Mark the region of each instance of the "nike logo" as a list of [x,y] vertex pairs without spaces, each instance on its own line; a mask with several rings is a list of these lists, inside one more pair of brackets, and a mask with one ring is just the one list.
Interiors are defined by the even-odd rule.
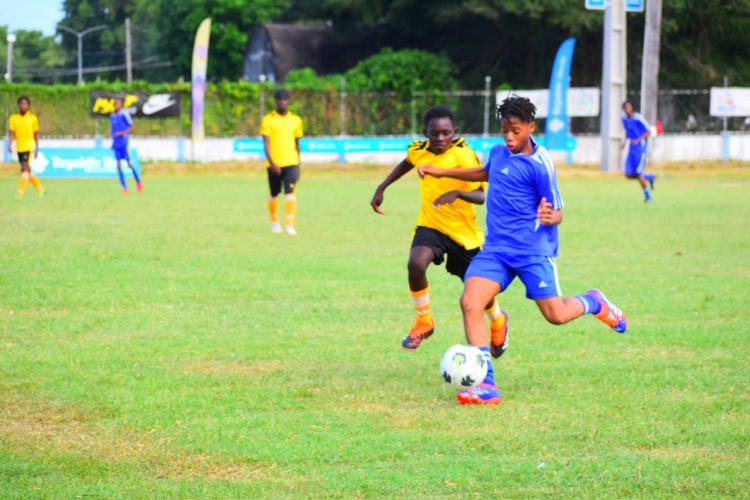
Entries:
[[177,102],[172,99],[171,94],[152,94],[143,105],[142,110],[143,114],[148,115],[154,114],[172,106]]

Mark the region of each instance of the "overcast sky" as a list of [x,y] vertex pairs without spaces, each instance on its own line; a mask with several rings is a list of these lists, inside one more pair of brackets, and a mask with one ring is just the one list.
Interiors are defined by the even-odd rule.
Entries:
[[54,34],[56,25],[63,18],[62,7],[63,3],[62,0],[0,0],[0,25],[7,25],[11,31],[22,29],[25,30],[39,30],[48,35]]

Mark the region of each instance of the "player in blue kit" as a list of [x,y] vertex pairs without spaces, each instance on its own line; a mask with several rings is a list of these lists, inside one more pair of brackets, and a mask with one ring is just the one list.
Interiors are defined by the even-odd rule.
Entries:
[[627,138],[622,145],[622,149],[629,142],[629,150],[625,165],[625,176],[629,179],[636,179],[640,184],[644,194],[645,202],[649,202],[653,199],[651,192],[654,188],[655,175],[644,173],[647,160],[647,140],[650,135],[650,126],[640,113],[635,112],[631,102],[627,101],[623,103],[622,121],[626,134]]
[[128,111],[123,108],[123,100],[119,97],[114,99],[115,112],[110,115],[112,141],[112,146],[117,162],[118,175],[123,191],[124,196],[130,193],[121,166],[122,160],[126,161],[136,181],[137,191],[143,193],[143,185],[136,170],[133,166],[128,152],[129,134],[134,130],[133,121]]
[[419,167],[420,175],[455,178],[474,182],[489,181],[487,199],[486,236],[485,245],[472,261],[465,275],[465,286],[461,301],[467,342],[482,349],[488,365],[488,373],[483,383],[471,390],[459,392],[457,398],[460,404],[499,404],[502,398],[495,384],[487,329],[482,316],[485,306],[498,294],[506,290],[517,276],[523,282],[528,298],[535,301],[543,316],[552,324],[564,324],[586,314],[592,314],[619,334],[627,331],[627,320],[623,312],[608,300],[600,290],[593,289],[581,295],[563,298],[555,261],[559,251],[558,226],[562,221],[563,202],[558,188],[555,170],[548,152],[533,140],[535,107],[528,99],[512,95],[498,106],[497,114],[501,122],[505,145],[494,147],[484,168],[442,169],[429,165]]

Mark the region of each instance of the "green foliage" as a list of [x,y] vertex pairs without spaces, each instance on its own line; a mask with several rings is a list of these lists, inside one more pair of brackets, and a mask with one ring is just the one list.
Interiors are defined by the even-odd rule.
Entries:
[[347,87],[356,90],[368,90],[406,92],[432,90],[446,90],[456,88],[457,84],[455,77],[458,69],[445,57],[421,50],[408,49],[396,51],[386,48],[378,53],[360,62],[353,68],[346,72]]

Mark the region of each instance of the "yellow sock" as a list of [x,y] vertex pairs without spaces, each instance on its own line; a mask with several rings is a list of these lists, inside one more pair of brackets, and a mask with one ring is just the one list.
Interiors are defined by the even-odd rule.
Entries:
[[417,312],[418,319],[419,321],[427,324],[432,323],[433,319],[431,313],[431,309],[429,293],[430,288],[428,285],[425,289],[418,291],[410,291],[411,297]]
[[493,304],[489,308],[485,310],[485,312],[489,319],[492,327],[498,329],[502,329],[505,325],[506,318],[502,313],[497,300],[493,300]]
[[297,207],[297,202],[296,197],[293,193],[285,195],[285,225],[288,227],[292,227],[294,226]]
[[268,198],[268,207],[270,215],[271,221],[273,223],[277,223],[279,220],[278,207],[279,209],[279,203],[277,198]]
[[41,183],[38,177],[32,174],[31,174],[29,178],[29,179],[31,183],[38,192],[44,192],[44,188]]
[[24,196],[25,192],[26,189],[29,182],[29,177],[30,177],[28,172],[22,172],[19,184],[18,192],[18,196],[20,197]]

